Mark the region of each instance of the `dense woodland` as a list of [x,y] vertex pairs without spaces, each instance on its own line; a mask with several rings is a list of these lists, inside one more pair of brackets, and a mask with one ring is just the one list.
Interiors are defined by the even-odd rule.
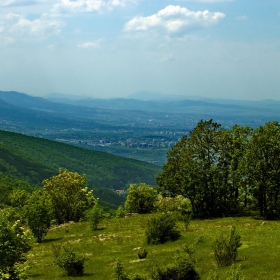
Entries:
[[[255,129],[236,125],[231,129],[225,129],[219,124],[210,120],[199,122],[190,134],[184,137],[168,152],[167,160],[160,173],[155,166],[104,154],[81,149],[52,141],[5,132],[1,132],[0,145],[1,152],[0,167],[1,208],[0,231],[0,279],[24,279],[28,277],[26,254],[33,246],[28,229],[38,243],[42,243],[52,228],[71,222],[87,224],[93,232],[97,231],[101,223],[106,220],[122,218],[133,215],[151,215],[140,222],[144,230],[144,247],[139,252],[139,259],[146,258],[149,246],[173,242],[185,236],[178,228],[179,223],[187,233],[191,223],[191,218],[212,219],[217,217],[254,216],[258,215],[259,219],[278,220],[280,216],[280,185],[279,181],[280,165],[280,126],[278,122],[270,122]],[[166,267],[155,266],[146,276],[141,275],[127,276],[120,260],[115,259],[115,279],[151,279],[155,280],[172,279],[200,279],[194,256],[196,246],[204,240],[201,236],[190,248],[187,244],[176,258],[175,262]],[[54,256],[53,264],[63,269],[68,276],[83,276],[85,257],[77,255],[72,247],[64,243],[53,243],[52,248]],[[218,267],[228,266],[236,262],[238,256],[237,249],[242,246],[240,234],[231,226],[230,237],[221,236],[215,239],[212,245],[216,262]],[[118,185],[113,185],[116,175],[127,191],[124,200],[114,200],[115,206],[119,202],[117,210],[109,209],[110,204],[107,200],[106,208],[102,207],[102,198],[98,199],[98,191],[104,194],[104,188],[93,188],[99,184],[103,187],[107,185],[112,192],[105,192],[104,198],[109,196]],[[232,275],[238,276],[226,279],[243,279],[238,268],[233,268]],[[219,279],[218,274],[212,273],[210,280]],[[155,178],[158,186],[153,185]]]
[[171,150],[168,154],[168,161],[163,167],[163,171],[157,178],[157,182],[163,192],[170,195],[181,194],[190,199],[195,216],[204,218],[209,217],[227,216],[241,214],[248,210],[259,209],[261,215],[268,219],[278,219],[280,215],[280,141],[280,126],[278,122],[271,122],[254,129],[235,125],[231,130],[222,128],[219,124],[211,121],[200,121],[188,137],[183,137]]

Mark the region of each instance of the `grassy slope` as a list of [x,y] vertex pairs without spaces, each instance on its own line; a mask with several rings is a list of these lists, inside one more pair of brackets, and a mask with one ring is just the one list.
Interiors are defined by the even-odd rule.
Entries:
[[25,179],[31,183],[35,183],[39,184],[42,180],[52,175],[57,174],[59,168],[66,168],[71,171],[75,171],[81,174],[86,174],[88,179],[89,183],[99,186],[120,189],[127,187],[131,183],[136,183],[145,182],[155,186],[155,178],[160,169],[159,167],[139,161],[116,156],[110,154],[83,149],[61,143],[38,138],[31,137],[9,132],[0,131],[0,171],[10,174],[21,179]]
[[[88,255],[88,260],[85,265],[85,276],[78,279],[96,279],[105,280],[114,279],[112,275],[114,271],[113,267],[118,257],[122,262],[127,273],[147,274],[147,269],[157,261],[162,266],[173,262],[174,252],[184,244],[191,245],[197,237],[203,236],[204,242],[198,245],[195,255],[197,269],[203,280],[208,278],[210,270],[216,269],[212,246],[214,239],[222,232],[229,234],[230,227],[234,225],[241,236],[242,248],[240,246],[237,264],[241,266],[241,270],[246,280],[263,280],[280,279],[279,255],[280,251],[279,243],[280,239],[279,233],[280,227],[279,222],[258,220],[250,217],[217,219],[209,220],[192,220],[189,230],[185,231],[183,225],[179,223],[178,226],[182,233],[182,237],[177,241],[159,245],[149,245],[147,249],[149,253],[146,260],[138,262],[137,251],[132,249],[143,246],[145,239],[145,227],[148,219],[152,215],[138,215],[140,216],[121,219],[112,219],[103,221],[98,231],[91,231],[86,223],[69,224],[50,230],[43,244],[34,244],[32,250],[28,255],[28,261],[31,268],[30,273],[31,279],[66,279],[64,272],[55,265],[52,250],[52,244],[64,244],[71,245],[78,253]],[[221,279],[227,279],[226,274],[231,268],[217,268]]]

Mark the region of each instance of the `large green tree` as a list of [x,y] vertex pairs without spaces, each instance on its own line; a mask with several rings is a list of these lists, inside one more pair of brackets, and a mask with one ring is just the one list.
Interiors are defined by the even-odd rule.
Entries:
[[256,129],[255,129],[249,141],[248,148],[246,154],[246,172],[252,193],[256,199],[257,199],[261,215],[269,219],[280,218],[280,142],[280,124],[277,122],[270,122]]
[[54,216],[59,224],[66,222],[73,221],[79,221],[84,215],[85,211],[93,206],[95,200],[93,196],[92,191],[90,191],[85,187],[86,179],[86,175],[80,175],[76,172],[71,172],[67,170],[59,170],[59,174],[50,178],[51,179],[44,180],[44,190],[49,194],[52,204]]
[[208,121],[200,121],[191,133],[189,137],[183,137],[168,153],[167,163],[163,167],[163,172],[158,175],[157,182],[161,190],[167,194],[175,196],[181,194],[191,200],[193,212],[195,216],[206,217],[229,215],[238,212],[240,208],[240,195],[242,186],[240,172],[240,164],[241,160],[244,155],[250,130],[249,128],[243,128],[236,126],[231,130],[222,129],[221,125],[210,120]]
[[224,208],[220,210],[225,214],[233,214],[242,211],[247,205],[248,190],[246,182],[246,175],[244,172],[244,167],[245,155],[248,145],[248,141],[252,131],[252,129],[248,127],[243,127],[236,125],[230,130],[223,130],[220,138],[218,142],[219,150],[219,158],[217,163],[218,175],[216,184],[218,184],[221,190],[220,195],[220,203]]

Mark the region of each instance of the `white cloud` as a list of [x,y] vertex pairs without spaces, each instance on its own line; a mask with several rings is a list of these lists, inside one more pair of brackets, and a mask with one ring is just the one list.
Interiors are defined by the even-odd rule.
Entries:
[[11,13],[5,15],[1,15],[0,20],[0,41],[8,43],[22,41],[27,41],[31,42],[44,40],[50,36],[59,34],[63,25],[60,21],[51,19],[44,15],[40,18],[32,20],[30,20],[19,14]]
[[98,39],[98,40],[91,42],[87,42],[81,43],[76,46],[79,48],[100,48],[100,47],[102,40],[103,39]]
[[77,0],[73,1],[69,0],[59,0],[53,7],[52,12],[55,14],[60,14],[69,13],[73,14],[80,13],[88,13],[106,11],[110,11],[118,7],[124,7],[128,5],[128,4],[135,3],[138,1],[136,0]]
[[156,14],[149,16],[145,17],[141,16],[136,17],[126,23],[123,30],[126,32],[132,32],[143,31],[141,32],[155,31],[161,33],[166,33],[171,36],[183,36],[193,29],[206,28],[216,24],[226,16],[224,13],[216,12],[209,12],[208,10],[202,11],[191,11],[186,8],[178,6],[169,5],[165,9],[161,10]]

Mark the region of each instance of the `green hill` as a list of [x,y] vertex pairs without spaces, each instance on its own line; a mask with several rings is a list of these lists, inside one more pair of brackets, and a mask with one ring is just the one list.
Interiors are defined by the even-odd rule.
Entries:
[[155,185],[155,180],[156,174],[161,170],[158,166],[131,159],[100,152],[92,151],[40,138],[32,137],[10,132],[0,131],[0,172],[13,177],[14,178],[23,180],[34,185],[40,185],[42,180],[58,173],[58,168],[63,168],[83,174],[87,174],[88,183],[93,186],[115,189],[124,189],[128,187],[130,183],[137,183],[144,182],[151,185]]
[[[65,224],[59,227],[51,229],[42,243],[34,245],[27,257],[30,268],[29,273],[30,279],[67,279],[66,273],[55,264],[54,249],[60,246],[71,246],[78,255],[83,255],[89,257],[85,264],[85,275],[76,279],[83,280],[89,279],[108,280],[116,279],[113,274],[117,260],[121,261],[127,274],[138,274],[151,280],[150,274],[156,266],[163,268],[172,265],[176,262],[175,256],[178,251],[188,248],[185,252],[190,252],[195,260],[195,266],[202,280],[213,279],[276,280],[280,277],[279,254],[279,221],[265,221],[251,217],[244,217],[201,220],[192,220],[187,232],[182,222],[176,222],[182,235],[180,239],[163,244],[155,245],[145,245],[145,230],[149,219],[161,214],[147,214],[123,219],[112,218],[103,220],[97,231],[91,231],[87,222]],[[237,231],[241,236],[242,245],[238,250],[237,262],[234,267],[218,267],[215,260],[212,245],[215,239],[222,233],[228,238],[231,226],[235,226]],[[138,248],[143,246],[148,250],[147,259],[138,260]],[[240,267],[242,278],[229,274],[233,269]],[[210,277],[210,271],[218,273],[220,277]]]

